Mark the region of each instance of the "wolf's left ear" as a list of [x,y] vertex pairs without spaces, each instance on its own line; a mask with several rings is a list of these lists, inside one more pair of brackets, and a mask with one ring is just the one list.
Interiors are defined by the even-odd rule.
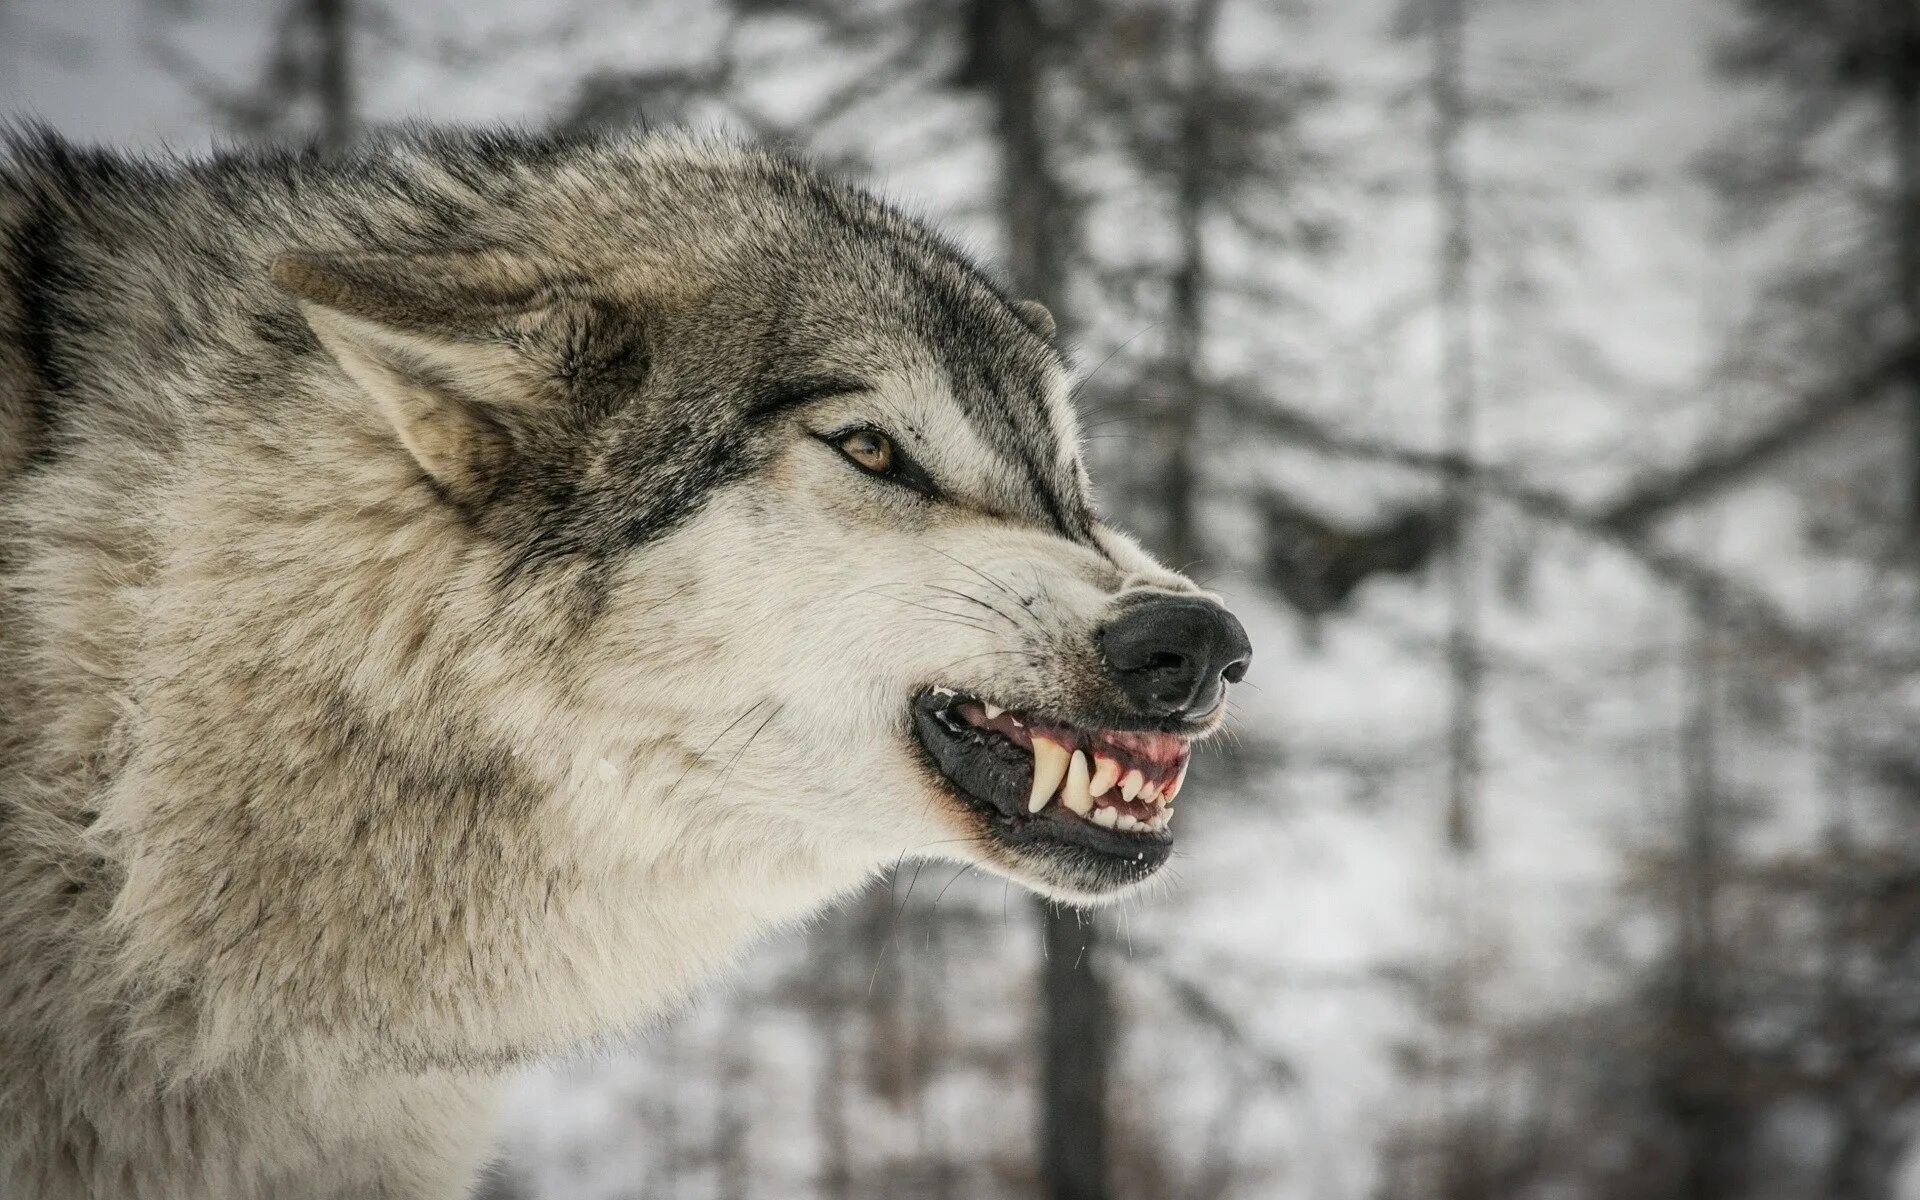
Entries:
[[302,301],[302,312],[323,347],[392,424],[400,443],[454,501],[475,504],[491,495],[515,450],[515,434],[556,399],[556,384],[582,375],[581,356],[616,357],[623,353],[584,305],[555,300],[531,265],[503,253],[403,256],[289,254],[272,262],[272,280]]

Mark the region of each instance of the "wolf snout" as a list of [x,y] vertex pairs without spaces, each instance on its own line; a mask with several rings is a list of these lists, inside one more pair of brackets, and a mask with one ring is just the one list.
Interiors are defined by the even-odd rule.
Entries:
[[1244,627],[1229,611],[1211,600],[1192,596],[1158,596],[1134,603],[1100,633],[1100,647],[1119,691],[1141,712],[1156,717],[1200,717],[1212,712],[1219,704],[1227,684],[1239,681],[1245,674],[1252,650]]

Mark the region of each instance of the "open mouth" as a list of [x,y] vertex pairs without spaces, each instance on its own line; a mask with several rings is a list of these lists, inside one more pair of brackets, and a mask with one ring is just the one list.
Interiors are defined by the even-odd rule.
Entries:
[[950,788],[990,818],[989,825],[1002,839],[1017,845],[1052,843],[1082,858],[1090,854],[1126,863],[1128,876],[1140,877],[1158,867],[1170,853],[1173,805],[1186,776],[1191,740],[1165,732],[1084,728],[1008,710],[987,699],[937,687],[917,698],[912,711],[919,741]]

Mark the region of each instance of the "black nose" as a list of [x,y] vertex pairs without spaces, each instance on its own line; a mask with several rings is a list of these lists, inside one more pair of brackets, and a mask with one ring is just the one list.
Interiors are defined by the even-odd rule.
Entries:
[[1243,678],[1250,658],[1251,646],[1242,624],[1230,613],[1212,601],[1190,596],[1166,596],[1138,602],[1113,622],[1100,635],[1101,648],[1121,690],[1139,710],[1154,716],[1205,715],[1218,704],[1227,684]]

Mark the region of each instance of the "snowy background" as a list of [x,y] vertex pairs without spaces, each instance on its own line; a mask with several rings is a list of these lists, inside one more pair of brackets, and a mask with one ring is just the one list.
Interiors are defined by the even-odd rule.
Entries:
[[312,140],[339,148],[367,129],[413,119],[601,128],[692,123],[792,142],[935,219],[1059,313],[1083,370],[1090,452],[1108,504],[1162,552],[1229,597],[1258,651],[1231,736],[1197,763],[1168,885],[1083,926],[975,873],[908,865],[859,903],[760,949],[746,970],[636,1045],[531,1075],[516,1086],[490,1194],[503,1197],[1054,1197],[1059,1199],[1920,1198],[1920,608],[1920,5],[1898,0],[592,0],[536,5],[377,0],[12,0],[0,6],[0,113],[114,144],[195,151],[227,139]]

